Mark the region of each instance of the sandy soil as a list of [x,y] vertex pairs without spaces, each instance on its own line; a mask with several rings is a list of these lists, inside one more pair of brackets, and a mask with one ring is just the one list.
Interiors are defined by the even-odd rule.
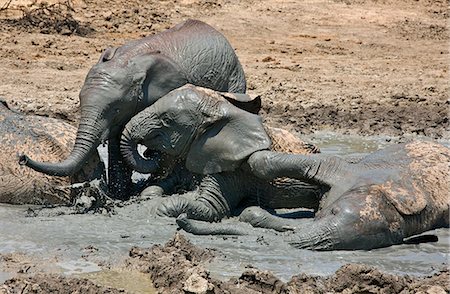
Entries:
[[[8,9],[0,12],[0,82],[0,95],[21,110],[63,118],[76,123],[78,116],[78,93],[88,70],[106,47],[160,31],[188,18],[200,19],[212,25],[225,34],[234,46],[247,74],[249,92],[263,95],[263,115],[269,124],[289,128],[300,133],[308,133],[318,130],[333,130],[344,133],[397,135],[416,134],[439,138],[448,138],[449,79],[448,66],[449,55],[448,8],[446,0],[336,0],[332,1],[316,0],[297,1],[279,0],[245,0],[241,1],[219,0],[112,1],[113,3],[96,0],[77,0],[72,3],[73,11],[61,6],[35,11],[36,5],[17,10],[19,4],[26,4],[31,1],[13,0]],[[2,0],[0,7],[8,1]]]

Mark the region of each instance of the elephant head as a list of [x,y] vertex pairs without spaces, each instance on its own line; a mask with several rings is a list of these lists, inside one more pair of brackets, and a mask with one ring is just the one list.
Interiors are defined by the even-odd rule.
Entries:
[[169,91],[186,83],[184,76],[173,62],[158,51],[142,54],[131,51],[135,56],[129,56],[130,52],[120,52],[128,49],[121,47],[107,49],[102,55],[98,63],[92,67],[87,76],[80,93],[81,117],[76,139],[72,152],[65,160],[59,163],[48,163],[36,162],[24,155],[20,157],[20,162],[36,170],[50,175],[65,176],[71,175],[78,171],[96,150],[97,146],[103,141],[115,136],[119,136],[124,125],[133,115],[150,104]]
[[208,89],[187,85],[169,93],[131,119],[124,129],[121,141],[121,151],[124,158],[136,171],[147,172],[145,160],[136,151],[136,144],[142,144],[152,151],[159,151],[169,155],[186,160],[186,167],[192,172],[200,174],[210,174],[234,170],[253,152],[270,148],[271,141],[265,131],[260,117],[232,104],[235,103],[242,107],[244,102],[255,103],[245,95],[222,94]]
[[68,158],[59,163],[42,163],[34,161],[25,156],[21,157],[20,162],[34,169],[51,175],[66,176],[77,172],[102,141],[108,139],[108,182],[119,197],[124,197],[127,189],[131,183],[131,171],[121,161],[119,142],[122,129],[131,117],[172,90],[189,83],[221,91],[228,91],[244,93],[246,88],[245,75],[233,48],[222,34],[207,24],[196,20],[187,20],[166,31],[124,44],[120,47],[106,50],[88,74],[80,94],[81,118],[77,137],[73,151]]

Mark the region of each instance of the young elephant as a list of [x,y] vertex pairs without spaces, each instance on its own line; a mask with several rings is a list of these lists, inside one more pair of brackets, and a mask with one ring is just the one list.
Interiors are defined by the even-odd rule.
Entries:
[[76,128],[66,123],[56,119],[32,115],[24,115],[11,110],[4,101],[0,101],[0,147],[2,151],[0,155],[0,202],[14,204],[70,204],[72,199],[70,184],[87,181],[101,177],[104,172],[104,167],[98,156],[93,156],[84,164],[82,169],[71,177],[52,177],[17,165],[18,152],[26,152],[41,160],[60,160],[68,155],[74,143],[76,134]]
[[[136,114],[172,90],[188,83],[221,91],[244,93],[246,89],[245,75],[233,48],[222,34],[207,24],[196,20],[187,20],[166,31],[137,40],[131,41],[119,47],[107,49],[100,57],[99,61],[90,69],[80,93],[81,118],[75,143],[70,153],[60,162],[46,162],[22,156],[20,162],[36,170],[50,175],[69,176],[79,171],[92,154],[96,153],[98,145],[108,139],[108,179],[112,197],[121,199],[129,195],[131,187],[131,172],[122,162],[119,147],[121,132],[126,123]],[[148,173],[156,171],[156,165],[150,161],[145,163]]]
[[[321,202],[320,208],[313,221],[296,220],[296,230],[290,242],[294,247],[321,250],[352,249],[371,249],[403,243],[405,238],[430,230],[443,227],[449,227],[449,210],[450,202],[449,179],[450,149],[436,143],[415,141],[410,143],[395,145],[362,158],[358,161],[350,163],[342,158],[334,156],[318,155],[305,156],[263,151],[252,154],[248,161],[251,171],[260,178],[269,180],[287,176],[324,186],[329,189]],[[214,227],[182,218],[176,221],[184,228],[193,233],[247,234],[245,230],[220,224]],[[281,220],[270,215],[258,212],[260,227]],[[284,223],[293,226],[292,221]]]
[[[258,179],[243,165],[252,153],[278,146],[286,146],[280,138],[285,132],[275,129],[265,129],[259,116],[243,110],[228,102],[229,95],[198,87],[187,85],[169,93],[131,119],[124,129],[121,143],[122,153],[126,161],[133,165],[134,161],[136,144],[141,144],[152,150],[160,151],[184,160],[186,168],[193,173],[204,176],[201,181],[199,189],[194,197],[167,197],[158,210],[159,214],[176,217],[185,212],[189,218],[207,221],[217,221],[225,217],[229,217],[239,205],[257,205],[267,208],[293,208],[302,207],[317,208],[321,191],[317,186],[308,184],[298,180],[284,179],[269,181]],[[291,148],[284,151],[301,152],[299,149]],[[298,146],[307,147],[307,145],[295,143],[292,147]],[[268,134],[277,139],[272,142]],[[309,152],[304,148],[303,153]]]

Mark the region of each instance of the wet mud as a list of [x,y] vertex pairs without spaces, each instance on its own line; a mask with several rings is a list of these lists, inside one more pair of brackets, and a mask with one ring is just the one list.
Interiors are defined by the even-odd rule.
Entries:
[[[188,18],[196,18],[211,24],[225,35],[234,47],[246,73],[249,93],[262,96],[263,106],[262,115],[267,125],[292,130],[316,145],[326,154],[366,153],[396,142],[419,136],[442,140],[449,146],[449,61],[448,1],[414,0],[363,0],[303,1],[253,0],[237,1],[217,0],[123,1],[73,0],[69,6],[53,5],[59,1],[51,0],[44,5],[39,1],[16,0],[0,2],[0,72],[0,96],[14,108],[25,112],[64,119],[77,126],[79,115],[79,91],[87,73],[105,48],[161,31]],[[97,204],[88,197],[80,200],[76,207],[55,209],[0,207],[0,280],[5,283],[0,287],[0,293],[80,292],[85,293],[139,293],[139,290],[99,282],[93,277],[80,277],[79,274],[108,271],[116,267],[126,270],[140,270],[153,281],[158,293],[297,293],[356,293],[448,293],[449,229],[433,231],[440,239],[437,243],[398,246],[366,252],[320,253],[294,250],[280,241],[279,235],[263,233],[240,238],[221,238],[189,236],[190,242],[178,234],[165,245],[177,230],[173,220],[151,218],[147,201],[118,205],[102,200]],[[360,135],[379,135],[377,140],[361,139]]]
[[[212,277],[206,267],[220,252],[195,246],[182,234],[177,233],[164,245],[155,245],[149,248],[132,247],[129,252],[129,256],[125,261],[123,266],[126,270],[139,271],[147,275],[147,279],[153,281],[154,288],[145,293],[203,293],[372,293],[448,293],[450,289],[449,281],[450,275],[448,267],[438,270],[432,275],[419,278],[411,276],[387,274],[373,267],[357,264],[348,264],[343,266],[332,275],[324,277],[302,274],[295,275],[287,281],[283,281],[270,272],[258,270],[249,265],[239,277],[223,280]],[[48,293],[52,292],[63,293],[142,293],[138,290],[129,291],[100,284],[85,278],[71,277],[53,274],[37,274],[29,276],[24,275],[7,280],[0,287],[0,293]]]

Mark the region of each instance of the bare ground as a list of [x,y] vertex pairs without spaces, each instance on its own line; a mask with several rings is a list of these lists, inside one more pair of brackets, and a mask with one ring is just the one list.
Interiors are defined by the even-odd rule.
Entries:
[[21,110],[63,118],[76,123],[78,116],[78,93],[87,72],[106,47],[160,31],[188,18],[197,18],[212,25],[225,34],[234,46],[247,74],[249,92],[263,95],[263,115],[269,124],[292,129],[300,133],[308,133],[320,130],[332,130],[344,133],[401,135],[408,134],[425,135],[434,138],[448,138],[449,81],[448,64],[449,59],[448,2],[444,0],[341,0],[306,0],[302,1],[272,0],[214,1],[208,0],[122,1],[75,0],[71,6],[73,10],[53,7],[49,11],[32,12],[37,6],[28,7],[24,18],[24,12],[15,9],[25,0],[13,0],[9,8],[0,13],[0,73],[0,95]]

